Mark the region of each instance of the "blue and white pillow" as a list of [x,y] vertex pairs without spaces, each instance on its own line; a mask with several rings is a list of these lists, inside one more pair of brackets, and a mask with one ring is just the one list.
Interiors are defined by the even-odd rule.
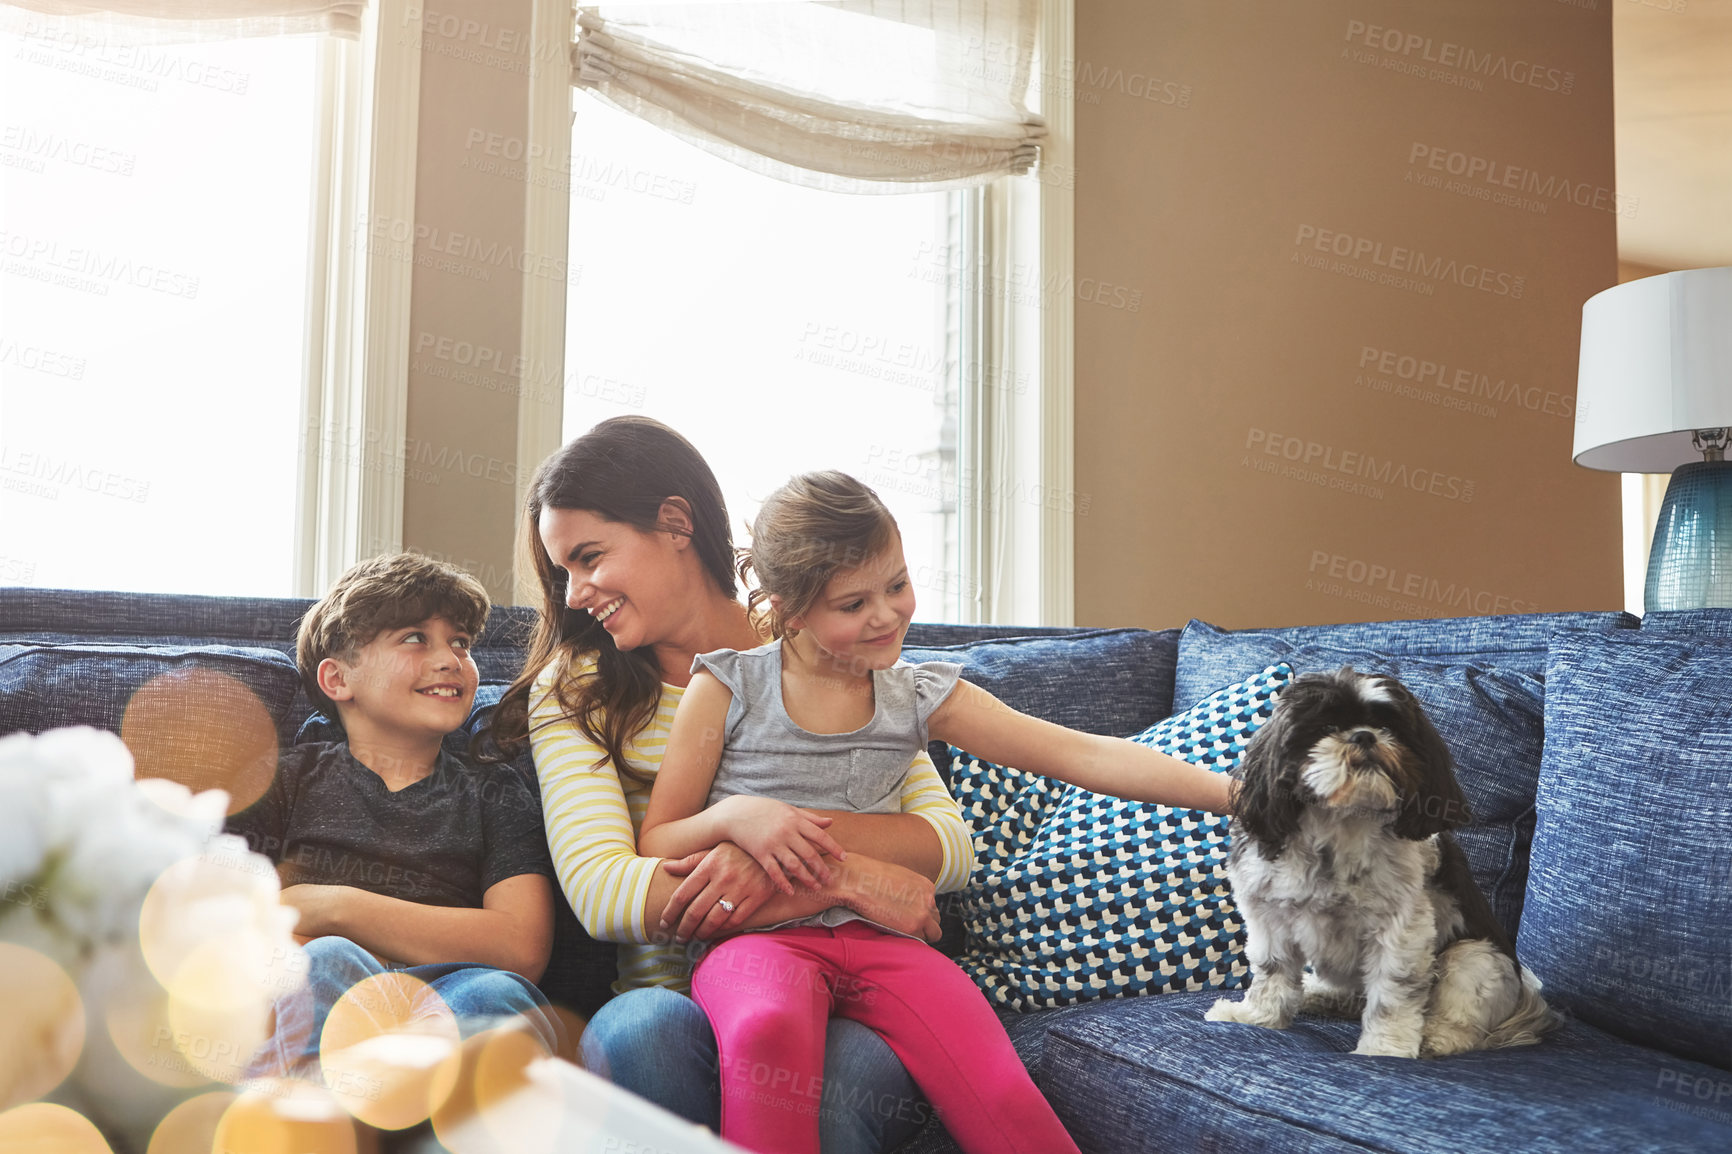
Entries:
[[[961,898],[969,943],[957,961],[995,1004],[1022,1011],[1132,995],[1243,986],[1249,975],[1243,956],[1244,932],[1225,877],[1229,820],[1221,815],[1119,799],[953,751],[951,787],[973,832],[978,864]],[[1251,736],[1271,714],[1274,697],[1293,677],[1288,666],[1276,664],[1130,739],[1225,774],[1236,767]]]

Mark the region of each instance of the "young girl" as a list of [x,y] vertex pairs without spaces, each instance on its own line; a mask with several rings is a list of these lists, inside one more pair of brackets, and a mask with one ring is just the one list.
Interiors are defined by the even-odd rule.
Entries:
[[[757,573],[752,607],[768,605],[772,644],[700,654],[675,718],[639,837],[640,853],[675,858],[728,840],[746,849],[780,885],[829,878],[827,821],[811,809],[893,810],[911,752],[935,736],[981,756],[1108,794],[1226,813],[1230,779],[1125,740],[1078,733],[1013,711],[987,692],[958,678],[958,664],[900,662],[901,643],[916,606],[895,521],[870,489],[842,473],[798,476],[765,500],[742,571]],[[716,1030],[723,1084],[722,1136],[756,1151],[816,1151],[825,1022],[832,1016],[852,1018],[875,1029],[892,1048],[967,1153],[1075,1151],[1076,1147],[1030,1079],[987,1001],[953,962],[923,942],[884,930],[839,906],[808,920],[729,938],[707,953],[692,976],[692,992]]]

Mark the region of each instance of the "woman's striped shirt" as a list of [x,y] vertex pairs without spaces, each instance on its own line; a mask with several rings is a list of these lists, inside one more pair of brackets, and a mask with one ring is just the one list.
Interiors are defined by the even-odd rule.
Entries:
[[[653,984],[685,991],[693,962],[685,945],[650,943],[643,911],[651,880],[662,859],[641,857],[636,851],[637,833],[648,804],[650,787],[620,775],[612,766],[597,768],[606,754],[560,708],[550,688],[561,657],[544,669],[531,690],[530,734],[550,852],[562,890],[580,922],[594,939],[619,942],[617,992]],[[924,749],[911,762],[901,796],[901,811],[920,815],[935,828],[944,854],[936,888],[940,893],[962,888],[975,862],[972,840],[958,806],[946,790]],[[625,751],[631,767],[652,775],[659,770],[674,714],[685,689],[664,683],[653,721],[626,743]],[[585,658],[573,667],[572,677],[594,676],[594,658]]]

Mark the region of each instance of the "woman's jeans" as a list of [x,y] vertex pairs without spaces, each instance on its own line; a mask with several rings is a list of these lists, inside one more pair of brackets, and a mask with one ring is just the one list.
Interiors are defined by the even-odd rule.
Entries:
[[[580,1040],[585,1068],[699,1125],[720,1129],[720,1081],[716,1041],[708,1019],[691,998],[661,987],[632,989],[609,1000],[588,1024]],[[908,1140],[931,1116],[931,1108],[887,1044],[870,1028],[838,1018],[828,1024],[820,1108],[820,1140],[824,1154],[884,1154]]]

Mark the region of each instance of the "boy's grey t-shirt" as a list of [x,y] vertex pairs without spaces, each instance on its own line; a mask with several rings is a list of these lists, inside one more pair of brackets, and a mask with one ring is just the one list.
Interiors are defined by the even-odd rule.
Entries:
[[301,883],[345,885],[424,905],[479,908],[488,887],[520,874],[552,875],[537,792],[510,765],[474,764],[443,751],[431,775],[396,792],[352,756],[345,742],[297,745],[281,754],[272,784],[260,801],[227,819],[227,831],[245,836],[251,848],[277,863],[284,886]]
[[955,688],[962,666],[951,662],[898,663],[873,673],[874,715],[867,725],[848,733],[816,734],[797,726],[785,711],[781,691],[781,642],[745,651],[724,649],[696,656],[692,671],[708,670],[733,693],[726,723],[724,751],[707,800],[708,805],[735,794],[761,795],[802,807],[877,813],[900,812],[902,787],[912,759],[926,747],[929,717]]

